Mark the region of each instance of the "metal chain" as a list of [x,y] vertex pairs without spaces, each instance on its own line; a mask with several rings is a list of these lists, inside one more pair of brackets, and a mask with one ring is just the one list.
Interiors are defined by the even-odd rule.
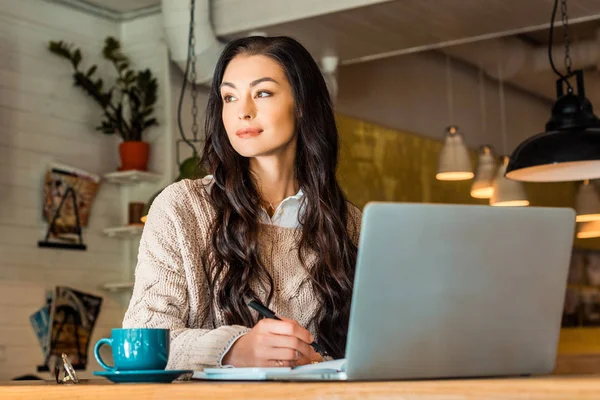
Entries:
[[565,56],[564,60],[564,64],[566,69],[567,75],[568,76],[572,75],[571,66],[572,68],[572,60],[570,56],[570,42],[568,29],[569,29],[568,23],[567,8],[567,0],[561,0],[561,15],[564,32]]
[[195,142],[198,138],[198,124],[197,122],[198,118],[197,95],[198,94],[196,81],[197,77],[196,72],[196,62],[195,45],[196,41],[195,36],[195,22],[194,20],[195,0],[191,0],[191,17],[190,25],[191,23],[190,34],[190,47],[189,47],[191,62],[191,71],[190,75],[191,83],[191,92],[192,104],[191,108],[192,118],[192,123],[191,130]]

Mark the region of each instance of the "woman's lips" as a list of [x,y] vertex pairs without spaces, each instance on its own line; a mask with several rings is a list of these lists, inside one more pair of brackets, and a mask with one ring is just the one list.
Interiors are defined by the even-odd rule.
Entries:
[[262,129],[254,128],[242,128],[237,131],[236,134],[239,138],[248,138],[258,136],[262,131]]

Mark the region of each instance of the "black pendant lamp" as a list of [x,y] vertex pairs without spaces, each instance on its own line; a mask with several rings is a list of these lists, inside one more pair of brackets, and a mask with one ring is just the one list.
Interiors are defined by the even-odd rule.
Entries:
[[[600,178],[600,120],[594,114],[592,105],[585,95],[583,74],[581,70],[571,71],[571,60],[569,54],[568,19],[566,12],[566,0],[561,0],[562,19],[565,31],[565,59],[566,75],[561,74],[554,65],[551,52],[554,23],[558,0],[555,0],[551,23],[548,53],[551,66],[559,78],[556,82],[557,100],[552,109],[552,115],[545,127],[546,131],[530,138],[519,145],[512,154],[507,168],[506,177],[514,180],[530,182],[546,182],[577,181]],[[577,92],[575,94],[569,80],[575,77],[577,85]],[[563,92],[566,85],[566,94]]]

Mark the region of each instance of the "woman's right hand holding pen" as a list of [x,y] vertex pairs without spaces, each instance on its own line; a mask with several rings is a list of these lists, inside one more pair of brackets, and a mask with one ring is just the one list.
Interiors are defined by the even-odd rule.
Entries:
[[296,321],[285,318],[278,320],[265,318],[260,320],[249,332],[238,339],[224,356],[222,361],[222,365],[232,365],[236,367],[292,367],[322,360],[322,356],[309,345],[315,341],[311,333]]

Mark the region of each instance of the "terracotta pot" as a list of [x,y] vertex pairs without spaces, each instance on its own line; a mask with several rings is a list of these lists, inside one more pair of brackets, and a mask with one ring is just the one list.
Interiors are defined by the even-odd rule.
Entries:
[[149,143],[141,141],[126,141],[119,144],[119,149],[121,164],[119,170],[123,171],[128,170],[134,170],[147,171],[149,158],[150,148]]

